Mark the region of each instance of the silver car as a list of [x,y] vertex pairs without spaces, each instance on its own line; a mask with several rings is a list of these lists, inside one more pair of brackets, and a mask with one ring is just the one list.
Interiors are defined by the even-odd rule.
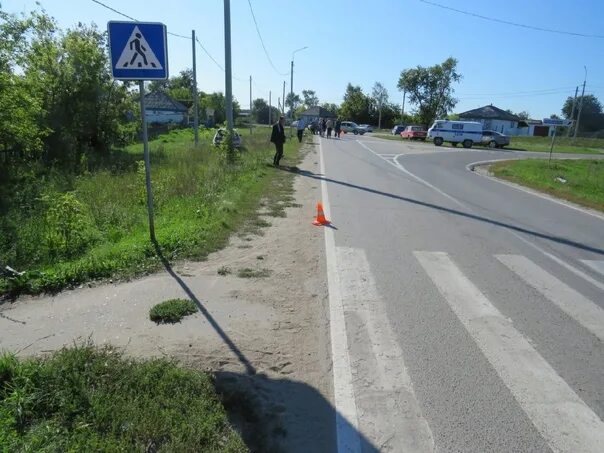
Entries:
[[510,137],[498,132],[490,130],[484,130],[481,137],[480,144],[492,148],[502,148],[510,144]]

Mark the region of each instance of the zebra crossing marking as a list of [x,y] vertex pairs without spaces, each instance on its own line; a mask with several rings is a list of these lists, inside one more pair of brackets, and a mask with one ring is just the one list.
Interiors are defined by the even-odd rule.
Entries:
[[604,423],[577,395],[540,354],[534,349],[526,338],[514,328],[512,322],[501,314],[497,309],[462,272],[444,252],[415,251],[414,255],[446,301],[542,436],[554,451],[594,453],[601,452],[604,444]]
[[572,318],[602,341],[604,341],[604,310],[578,292],[559,280],[525,257],[518,255],[494,255],[498,260],[523,280],[530,286],[534,288]]

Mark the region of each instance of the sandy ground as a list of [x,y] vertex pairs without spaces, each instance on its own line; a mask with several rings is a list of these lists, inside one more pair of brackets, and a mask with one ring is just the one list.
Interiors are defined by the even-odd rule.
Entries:
[[[328,308],[323,231],[311,224],[320,192],[320,181],[303,176],[295,176],[296,208],[287,208],[285,218],[263,217],[272,225],[262,229],[263,235],[240,237],[234,235],[228,247],[212,255],[205,262],[179,262],[170,269],[138,280],[67,291],[54,296],[27,297],[0,306],[0,350],[15,352],[21,356],[51,352],[64,346],[90,339],[96,344],[112,344],[137,357],[173,357],[188,365],[216,372],[218,387],[225,392],[225,403],[254,446],[258,449],[276,451],[331,451],[334,441]],[[175,297],[189,297],[200,305],[200,312],[174,325],[157,325],[149,320],[149,309],[158,302]],[[307,152],[300,168],[318,173],[318,152],[312,144],[305,144]],[[240,278],[235,275],[242,267],[270,271],[266,278]],[[217,271],[225,265],[234,272],[221,277]]]

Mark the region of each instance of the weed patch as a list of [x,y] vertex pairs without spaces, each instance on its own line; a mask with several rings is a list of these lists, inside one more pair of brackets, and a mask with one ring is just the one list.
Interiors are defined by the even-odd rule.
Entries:
[[185,317],[198,311],[197,306],[191,300],[181,299],[171,299],[158,304],[151,308],[149,315],[151,320],[157,323],[173,323],[180,322]]
[[225,276],[231,274],[232,272],[231,268],[227,266],[222,266],[217,270],[218,275]]
[[109,348],[99,349],[86,345],[60,351],[48,358],[37,358],[23,361],[12,355],[0,356],[0,446],[3,451],[151,451],[155,452],[198,451],[244,452],[248,450],[240,437],[229,424],[225,410],[214,388],[211,375],[179,367],[175,363],[163,359],[140,362],[125,358],[117,350]]
[[246,268],[238,269],[237,276],[241,278],[265,278],[271,276],[271,271],[268,269],[258,269]]

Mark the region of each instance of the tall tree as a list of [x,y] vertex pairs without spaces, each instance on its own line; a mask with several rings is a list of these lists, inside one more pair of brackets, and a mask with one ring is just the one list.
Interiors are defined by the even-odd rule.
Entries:
[[[593,95],[585,95],[583,98],[583,103],[581,111],[581,117],[579,127],[581,132],[592,132],[604,129],[604,120],[603,107],[599,100]],[[566,119],[570,119],[573,105],[573,97],[568,97],[564,103],[562,109],[562,113]],[[581,96],[578,96],[574,114],[574,119],[577,119],[578,112],[581,101]]]
[[269,107],[267,101],[261,98],[253,100],[252,116],[253,114],[255,121],[259,124],[269,124],[269,111],[273,110],[270,115],[270,119],[276,121],[279,116],[279,111],[275,106]]
[[286,106],[290,108],[293,112],[301,102],[301,99],[299,95],[295,93],[288,93],[286,96],[286,103],[285,101]]
[[372,92],[372,96],[377,106],[378,112],[378,129],[381,129],[382,111],[383,106],[388,102],[388,92],[386,88],[379,82],[375,82]]
[[302,92],[303,102],[307,109],[318,105],[319,103],[319,99],[316,95],[316,92],[313,90],[303,90]]
[[457,59],[450,57],[442,63],[429,67],[420,66],[402,71],[397,85],[399,90],[407,92],[409,102],[417,106],[417,114],[424,125],[429,126],[438,117],[444,117],[456,105],[457,101],[453,96],[454,91],[453,83],[458,82],[462,77],[457,71]]
[[350,83],[348,83],[344,97],[344,100],[340,108],[340,113],[344,118],[361,123],[368,122],[370,117],[369,108],[371,101],[371,99],[364,94],[360,86],[354,86]]

